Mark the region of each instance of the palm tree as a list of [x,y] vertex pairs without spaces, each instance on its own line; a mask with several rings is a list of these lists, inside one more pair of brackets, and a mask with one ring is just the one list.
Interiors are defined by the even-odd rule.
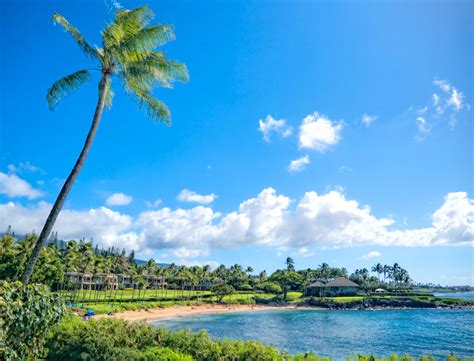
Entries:
[[89,44],[81,33],[59,14],[53,14],[53,21],[63,27],[73,38],[85,54],[98,62],[98,66],[90,69],[83,69],[57,80],[47,92],[47,101],[51,110],[65,96],[82,85],[91,78],[90,70],[96,70],[100,72],[99,90],[98,99],[91,126],[82,150],[72,170],[62,188],[48,216],[23,274],[22,281],[25,285],[29,282],[33,269],[63,205],[86,159],[97,131],[104,107],[111,106],[113,94],[111,87],[112,78],[117,77],[122,81],[128,94],[137,101],[139,106],[154,120],[170,123],[170,113],[166,105],[152,95],[153,86],[161,86],[171,88],[171,81],[188,81],[188,73],[185,65],[167,59],[163,52],[154,49],[176,38],[170,25],[148,25],[153,17],[153,13],[146,5],[132,10],[117,10],[114,21],[102,31],[102,39],[103,47],[99,48]]
[[288,271],[293,271],[295,270],[294,266],[294,262],[293,258],[289,257],[288,256],[285,262]]
[[23,269],[25,263],[30,254],[34,244],[36,236],[33,232],[32,234],[26,236],[21,242],[17,243],[15,247],[20,258],[20,262],[17,269],[16,273],[14,277],[15,280],[19,279],[20,274]]
[[377,273],[378,279],[380,284],[380,276],[384,271],[383,272],[383,267],[381,263],[378,263],[372,267],[371,270],[372,272]]
[[390,271],[391,267],[388,265],[384,265],[383,268],[384,284],[386,283],[386,279],[387,277],[390,273]]

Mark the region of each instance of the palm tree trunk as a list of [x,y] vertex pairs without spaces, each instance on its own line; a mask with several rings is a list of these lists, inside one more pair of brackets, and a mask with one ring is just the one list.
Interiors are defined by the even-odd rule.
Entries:
[[99,125],[105,103],[107,86],[109,81],[109,74],[104,72],[103,72],[99,86],[100,92],[91,127],[82,150],[72,170],[62,188],[53,206],[45,223],[28,262],[21,280],[24,286],[29,283],[34,267],[40,255],[40,252],[49,236],[61,209],[86,159],[89,152],[97,130]]

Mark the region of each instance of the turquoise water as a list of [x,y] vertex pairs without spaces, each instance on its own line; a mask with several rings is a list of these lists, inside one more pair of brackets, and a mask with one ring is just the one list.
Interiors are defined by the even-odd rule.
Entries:
[[271,310],[188,317],[157,322],[156,325],[164,325],[174,329],[188,328],[197,331],[204,329],[214,338],[241,339],[255,339],[288,351],[291,353],[304,352],[312,350],[321,355],[342,359],[354,353],[372,353],[379,356],[388,356],[394,353],[400,354],[445,356],[451,353],[465,357],[474,357],[474,310],[387,310],[365,311],[287,310]]
[[445,293],[435,293],[433,294],[437,297],[450,298],[457,298],[469,300],[474,300],[474,292],[470,291],[472,292],[465,292]]

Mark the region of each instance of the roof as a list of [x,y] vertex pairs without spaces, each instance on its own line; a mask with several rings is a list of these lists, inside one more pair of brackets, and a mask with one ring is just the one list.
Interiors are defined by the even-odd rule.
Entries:
[[339,277],[326,283],[320,282],[321,281],[316,281],[308,285],[308,287],[314,288],[333,287],[351,287],[358,288],[359,286],[355,283],[344,277]]
[[348,279],[344,277],[338,277],[333,280],[328,282],[326,285],[328,287],[359,287],[358,284],[355,283]]

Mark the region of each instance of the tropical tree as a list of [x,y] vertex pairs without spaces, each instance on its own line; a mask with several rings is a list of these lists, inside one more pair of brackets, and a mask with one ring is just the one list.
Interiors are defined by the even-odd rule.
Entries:
[[288,292],[293,289],[296,289],[300,287],[303,281],[302,276],[298,273],[294,271],[284,270],[278,270],[271,276],[270,280],[277,283],[281,286],[282,292],[283,300],[286,300]]
[[294,271],[295,269],[294,265],[294,261],[293,258],[289,257],[288,256],[285,262],[288,271]]
[[52,230],[61,209],[87,157],[100,122],[104,107],[112,105],[113,92],[111,85],[113,76],[121,80],[126,91],[153,120],[170,123],[170,113],[166,105],[154,97],[152,93],[154,85],[171,88],[172,81],[188,81],[188,73],[185,65],[167,59],[162,51],[154,50],[160,46],[176,38],[170,25],[148,25],[153,17],[153,13],[146,5],[132,10],[117,9],[115,18],[102,32],[102,48],[93,46],[86,41],[85,37],[60,14],[53,14],[53,21],[63,27],[74,39],[83,53],[97,62],[97,67],[79,70],[56,81],[47,92],[47,103],[52,110],[62,98],[88,81],[91,77],[91,71],[98,71],[100,74],[98,99],[91,126],[84,145],[74,166],[63,186],[49,214],[27,264],[22,279],[24,285],[28,283],[41,251]]
[[378,279],[380,283],[380,276],[383,272],[384,274],[384,268],[381,263],[378,263],[372,267],[371,270],[372,272],[377,273]]
[[391,267],[388,265],[384,265],[383,268],[384,284],[386,283],[386,279],[387,277],[390,273]]
[[231,285],[225,284],[219,284],[221,285],[216,285],[212,287],[211,288],[211,292],[217,297],[217,301],[221,303],[224,298],[224,297],[229,296],[235,291],[233,287]]

